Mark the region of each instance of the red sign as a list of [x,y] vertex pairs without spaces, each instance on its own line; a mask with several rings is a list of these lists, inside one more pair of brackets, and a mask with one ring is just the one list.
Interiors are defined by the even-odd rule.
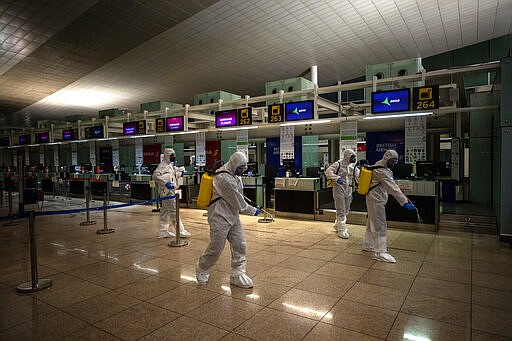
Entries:
[[154,144],[150,145],[144,145],[143,148],[143,163],[146,164],[153,164],[158,163],[160,162],[161,146],[160,144]]
[[221,158],[221,141],[207,141],[206,144],[206,169],[212,170],[217,168],[220,166]]
[[364,142],[358,142],[357,145],[357,152],[362,152],[366,151],[366,143]]

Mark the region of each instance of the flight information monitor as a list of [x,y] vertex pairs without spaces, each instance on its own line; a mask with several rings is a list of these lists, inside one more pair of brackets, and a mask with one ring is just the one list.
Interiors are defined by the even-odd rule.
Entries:
[[376,92],[372,92],[372,113],[375,114],[408,111],[410,110],[410,93],[409,89],[398,89],[400,90],[395,90]]
[[314,103],[312,99],[307,101],[295,102],[285,103],[285,121],[311,120],[314,118]]
[[104,133],[103,126],[97,126],[93,127],[88,127],[84,129],[85,137],[85,139],[98,138],[102,138],[104,137]]
[[179,116],[175,117],[167,117],[166,120],[166,131],[168,132],[179,131],[183,131],[184,129],[184,120],[183,116]]
[[36,134],[36,143],[48,143],[49,141],[49,132],[41,132]]
[[123,135],[127,136],[132,135],[136,135],[137,133],[137,122],[124,122],[123,125]]
[[219,128],[237,126],[237,111],[236,109],[233,110],[221,111],[215,112],[216,122],[215,124],[216,128]]

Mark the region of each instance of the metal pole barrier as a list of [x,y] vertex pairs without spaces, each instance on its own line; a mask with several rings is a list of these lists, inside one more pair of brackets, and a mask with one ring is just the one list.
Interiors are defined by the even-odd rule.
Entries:
[[31,273],[31,281],[23,283],[17,286],[16,291],[19,293],[30,293],[42,290],[50,287],[52,283],[51,279],[38,279],[37,260],[37,250],[35,232],[35,216],[34,211],[29,211],[29,224],[30,246]]
[[3,189],[4,188],[0,189],[0,207],[3,207],[4,191]]
[[19,221],[17,220],[13,220],[13,211],[12,196],[12,192],[11,188],[9,188],[8,193],[8,200],[9,214],[8,212],[9,221],[3,224],[2,226],[14,226],[19,224]]
[[115,232],[116,231],[112,228],[107,228],[107,208],[106,210],[107,204],[107,191],[105,191],[104,194],[104,199],[103,203],[104,211],[103,209],[104,224],[104,228],[96,231],[97,234],[107,234]]
[[188,245],[188,241],[180,239],[180,218],[179,214],[180,206],[179,197],[177,193],[175,199],[176,201],[176,225],[175,232],[176,238],[174,241],[170,241],[168,245],[170,247],[179,247]]
[[[160,212],[160,201],[157,201],[156,204],[156,208],[151,210],[153,211],[151,212]],[[153,188],[154,193],[155,191],[155,196],[157,199],[160,198],[159,192],[157,187],[155,185],[155,188]]]
[[80,226],[85,226],[92,225],[96,224],[96,221],[91,221],[90,218],[90,212],[89,210],[90,206],[91,192],[90,187],[86,187],[85,200],[86,198],[86,221],[80,223]]

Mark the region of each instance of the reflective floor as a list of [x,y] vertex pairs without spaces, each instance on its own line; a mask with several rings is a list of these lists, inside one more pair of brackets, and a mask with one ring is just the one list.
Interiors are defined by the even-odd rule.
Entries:
[[[3,226],[7,221],[0,221],[0,340],[118,340],[159,340],[420,340],[512,340],[512,250],[508,244],[498,242],[495,236],[457,232],[423,233],[395,230],[388,231],[390,253],[398,259],[396,265],[373,261],[370,254],[360,251],[364,226],[350,225],[351,239],[343,240],[336,236],[331,223],[280,219],[270,224],[258,223],[256,217],[242,217],[248,245],[248,272],[254,281],[254,289],[239,289],[229,285],[229,246],[225,250],[205,287],[195,283],[194,265],[210,239],[204,211],[182,209],[183,222],[192,234],[187,247],[168,248],[169,239],[157,239],[158,213],[152,213],[150,206],[134,206],[108,212],[108,228],[115,228],[115,233],[101,235],[94,232],[104,227],[101,212],[93,212],[90,217],[98,224],[85,227],[78,224],[86,219],[83,213],[40,217],[36,219],[39,278],[50,278],[54,284],[48,289],[30,294],[17,294],[15,289],[19,284],[30,280],[27,219],[14,226]],[[82,201],[57,199],[45,201],[45,211],[83,206]],[[0,216],[6,216],[5,207],[0,210]]]

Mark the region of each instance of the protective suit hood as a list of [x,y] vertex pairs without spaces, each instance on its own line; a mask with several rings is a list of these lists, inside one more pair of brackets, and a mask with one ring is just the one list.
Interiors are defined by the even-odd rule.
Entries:
[[165,148],[164,151],[164,160],[168,163],[172,162],[171,161],[171,157],[176,155],[174,149],[170,148]]
[[[378,163],[379,164],[388,168],[392,168],[398,161],[399,156],[397,152],[394,150],[390,149],[385,152],[382,158]],[[390,159],[394,159],[397,161],[393,162],[390,162]]]
[[237,168],[242,166],[247,167],[247,162],[248,162],[247,158],[244,153],[240,152],[236,152],[231,155],[231,156],[228,162],[218,169],[221,170],[226,170],[233,174],[235,174],[235,172]]
[[356,154],[353,150],[349,149],[346,149],[343,153],[342,160],[342,164],[347,165],[351,163],[350,160],[352,156],[356,156]]

